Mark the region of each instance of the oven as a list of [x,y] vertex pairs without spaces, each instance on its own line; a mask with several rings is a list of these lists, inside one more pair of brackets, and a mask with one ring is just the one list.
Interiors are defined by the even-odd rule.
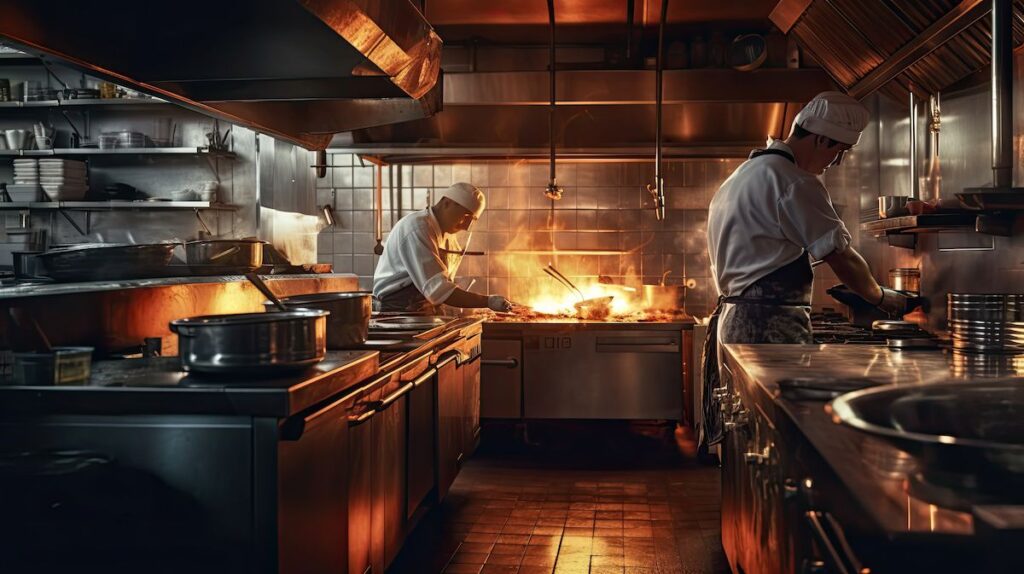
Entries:
[[484,371],[482,381],[481,411],[486,417],[535,419],[685,420],[684,407],[684,358],[684,332],[693,326],[688,322],[619,322],[563,321],[559,322],[491,322],[484,325]]

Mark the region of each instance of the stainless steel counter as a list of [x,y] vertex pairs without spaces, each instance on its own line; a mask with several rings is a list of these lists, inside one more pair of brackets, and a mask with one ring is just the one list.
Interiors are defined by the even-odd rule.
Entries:
[[[779,381],[803,378],[817,380],[855,379],[867,386],[874,384],[916,385],[949,381],[969,383],[988,377],[1013,378],[1024,376],[1024,362],[1020,358],[958,355],[942,351],[891,351],[879,345],[827,344],[819,345],[724,345],[723,383],[729,390],[733,423],[723,443],[723,543],[731,563],[751,572],[789,571],[805,561],[822,559],[820,537],[833,535],[808,524],[835,520],[851,546],[841,554],[874,571],[926,571],[940,572],[987,571],[986,561],[1000,556],[991,552],[992,541],[977,535],[971,510],[976,501],[970,491],[948,489],[922,479],[914,458],[883,441],[834,423],[826,408],[827,402],[783,391]],[[763,546],[784,549],[774,553],[758,552],[760,538],[770,539]]]
[[375,375],[379,369],[379,354],[375,351],[329,351],[326,359],[310,369],[290,375],[265,379],[214,378],[192,375],[182,370],[176,357],[95,362],[89,384],[39,387],[17,386],[0,386],[0,415],[66,415],[70,414],[113,415],[123,414],[234,415],[285,417],[294,415]]

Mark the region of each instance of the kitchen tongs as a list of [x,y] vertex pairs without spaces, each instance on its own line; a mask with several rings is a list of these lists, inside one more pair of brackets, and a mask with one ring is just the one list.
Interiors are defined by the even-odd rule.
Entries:
[[582,292],[566,277],[562,274],[550,263],[542,270],[571,291],[576,293],[580,300],[583,301],[586,299]]

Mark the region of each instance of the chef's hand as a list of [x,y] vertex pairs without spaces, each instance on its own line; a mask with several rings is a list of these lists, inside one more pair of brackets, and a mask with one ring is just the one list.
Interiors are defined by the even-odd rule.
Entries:
[[904,291],[899,291],[884,287],[882,287],[882,297],[880,301],[877,305],[878,308],[891,316],[902,317],[923,304],[923,298],[910,292]]
[[503,296],[499,295],[489,295],[487,301],[487,307],[491,310],[497,312],[511,312],[515,307],[513,303]]

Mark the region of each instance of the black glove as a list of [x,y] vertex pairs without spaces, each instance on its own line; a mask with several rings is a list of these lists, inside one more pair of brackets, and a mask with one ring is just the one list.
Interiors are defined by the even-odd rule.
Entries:
[[875,307],[875,302],[868,302],[857,294],[844,284],[840,284],[829,288],[826,292],[837,301],[854,309],[866,309]]
[[891,316],[902,317],[923,304],[924,299],[918,295],[907,291],[899,291],[883,287],[882,290],[883,295],[881,301],[877,304],[878,308]]

